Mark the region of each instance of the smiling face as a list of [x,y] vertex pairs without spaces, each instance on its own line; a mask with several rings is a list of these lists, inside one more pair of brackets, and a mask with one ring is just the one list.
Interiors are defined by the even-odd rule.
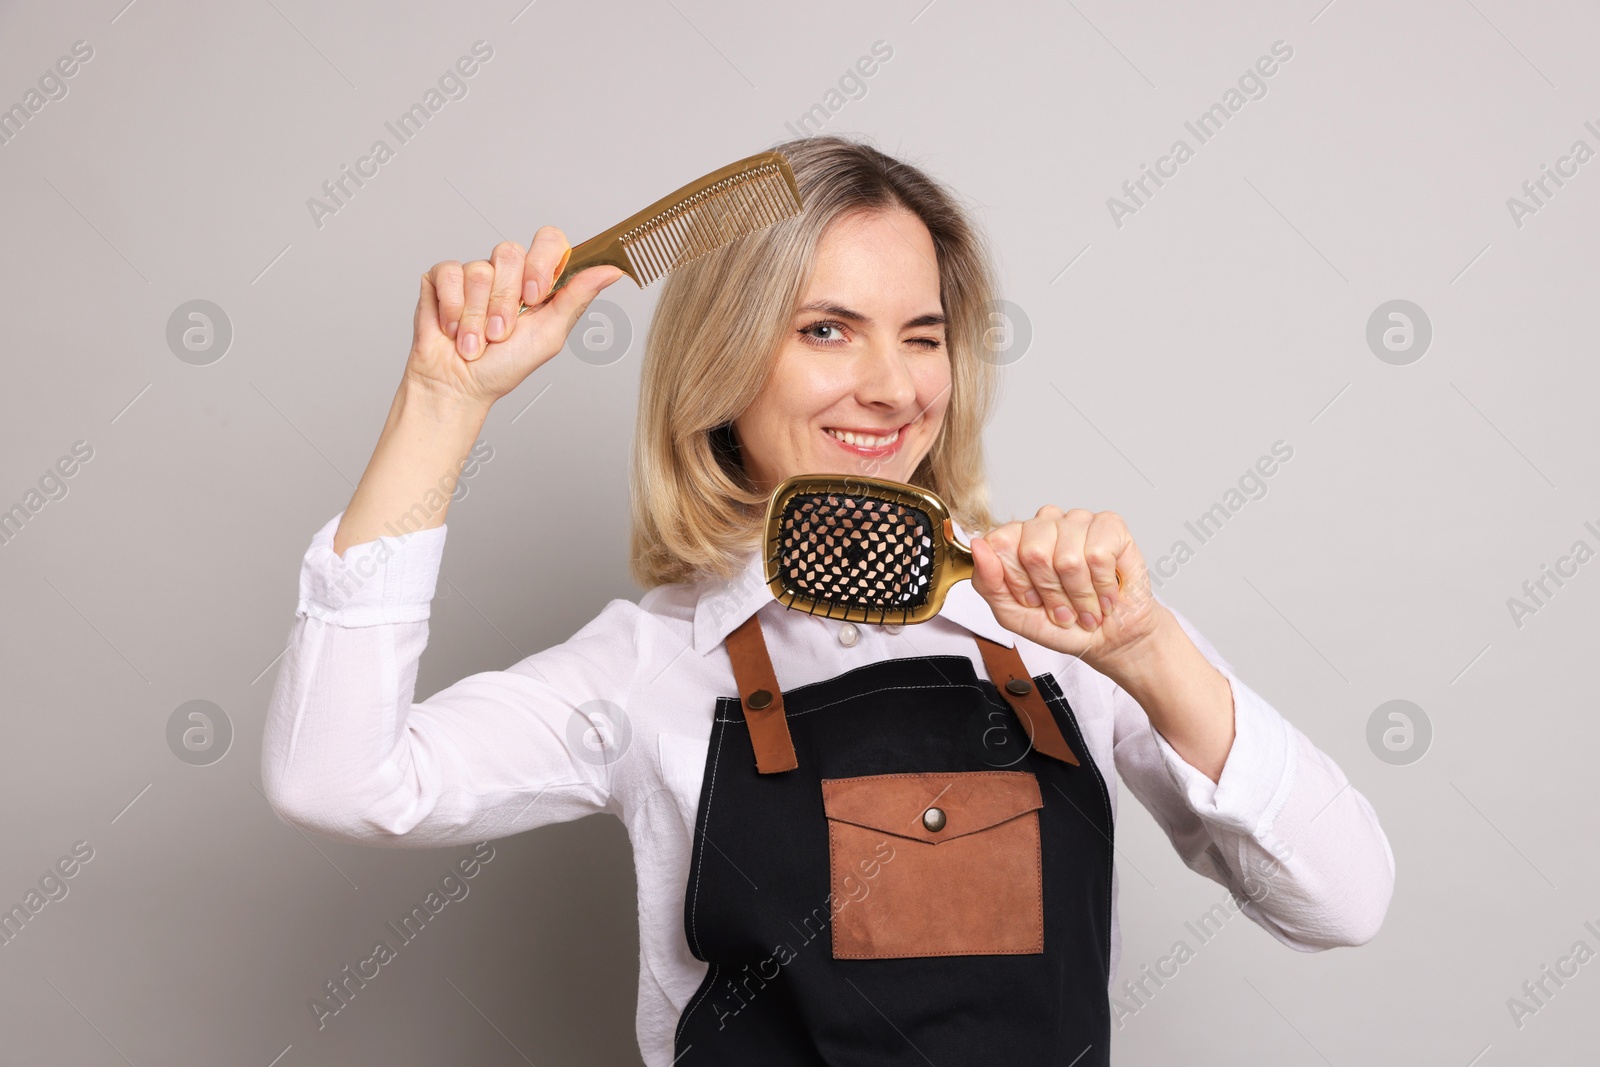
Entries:
[[928,229],[915,214],[900,209],[841,217],[823,231],[816,250],[814,270],[772,370],[756,400],[733,423],[746,472],[761,491],[770,491],[778,482],[798,474],[851,474],[907,482],[935,443],[949,399],[951,378],[935,249]]

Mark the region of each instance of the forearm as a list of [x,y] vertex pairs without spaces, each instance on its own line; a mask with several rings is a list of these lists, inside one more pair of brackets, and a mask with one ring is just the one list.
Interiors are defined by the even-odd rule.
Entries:
[[403,378],[372,456],[335,533],[334,552],[342,557],[347,547],[402,533],[443,525],[451,496],[467,457],[487,416],[488,407],[457,400],[448,400]]
[[1235,736],[1233,696],[1227,678],[1210,662],[1164,607],[1163,621],[1140,648],[1130,649],[1119,663],[1099,668],[1139,703],[1152,725],[1183,759],[1215,782],[1219,781]]

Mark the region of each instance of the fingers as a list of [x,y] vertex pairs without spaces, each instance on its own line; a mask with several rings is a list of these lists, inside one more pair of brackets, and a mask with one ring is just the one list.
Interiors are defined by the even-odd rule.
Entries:
[[489,342],[500,342],[509,337],[515,325],[519,300],[523,287],[526,255],[520,245],[509,241],[503,241],[496,245],[491,255],[493,270],[493,280],[488,300],[485,338]]
[[1033,593],[1032,581],[1018,560],[1017,552],[1023,524],[1014,522],[997,528],[984,535],[982,539],[997,559],[998,571],[991,569],[991,573],[996,575],[998,582],[993,588],[997,593],[1002,587],[1006,595],[1019,606],[1037,607],[1040,601],[1037,595]]
[[1082,508],[1066,511],[1047,505],[1034,519],[1001,527],[985,536],[985,558],[980,562],[974,551],[975,583],[981,591],[998,592],[1002,584],[1008,596],[1018,604],[1042,610],[1058,625],[1094,631],[1119,602],[1118,561],[1133,550],[1131,537],[1120,517],[1112,512],[1094,513]]
[[1099,604],[1101,618],[1112,613],[1119,597],[1118,562],[1133,545],[1132,538],[1120,516],[1112,512],[1102,512],[1094,515],[1086,536],[1084,553],[1093,589],[1093,596]]
[[531,308],[537,304],[553,283],[556,268],[570,245],[561,230],[553,226],[543,226],[536,232],[524,259],[522,270],[521,301]]
[[624,272],[613,266],[606,265],[588,268],[573,276],[551,300],[549,307],[557,318],[566,324],[563,332],[570,333],[599,292],[622,276]]
[[414,344],[435,343],[445,336],[440,327],[438,301],[432,270],[422,275],[418,302],[414,318]]
[[484,321],[488,318],[489,304],[489,292],[494,286],[494,265],[485,259],[476,259],[460,269],[465,277],[466,293],[461,308],[461,329],[456,334],[456,351],[461,353],[461,359],[476,359],[483,354],[483,339]]
[[1097,603],[1084,553],[1084,541],[1093,513],[1081,508],[1064,513],[1053,507],[1041,508],[1037,517],[1024,523],[1018,551],[1019,561],[1029,577],[1046,613],[1059,625],[1070,626],[1075,622],[1087,631],[1098,625]]
[[439,330],[447,337],[453,339],[457,338],[464,299],[463,265],[456,261],[442,261],[432,268],[431,277],[437,300],[438,310],[437,321]]

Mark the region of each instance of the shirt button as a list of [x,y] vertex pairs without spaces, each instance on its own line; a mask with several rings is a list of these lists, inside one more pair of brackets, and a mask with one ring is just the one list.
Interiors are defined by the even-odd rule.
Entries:
[[853,647],[857,642],[859,638],[859,628],[852,623],[846,622],[841,625],[839,630],[838,637],[841,644],[847,647]]
[[886,632],[892,635],[901,633],[902,628],[902,624],[885,624],[884,628]]

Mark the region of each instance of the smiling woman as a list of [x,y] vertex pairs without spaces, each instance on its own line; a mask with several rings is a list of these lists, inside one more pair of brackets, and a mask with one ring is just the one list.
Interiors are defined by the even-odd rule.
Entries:
[[796,473],[858,474],[915,483],[942,496],[958,523],[985,530],[989,525],[981,435],[994,396],[994,365],[979,356],[995,286],[987,247],[949,192],[906,163],[840,137],[818,137],[779,145],[793,167],[806,209],[801,216],[742,238],[717,254],[684,265],[670,277],[655,311],[647,339],[633,467],[633,571],[642,586],[732,574],[759,538],[766,497],[775,484]]
[[[445,537],[446,496],[414,532],[383,536],[442,473],[454,476],[494,403],[558,353],[586,303],[621,274],[614,266],[584,269],[537,307],[569,245],[554,227],[539,229],[529,250],[504,241],[487,261],[441,263],[422,278],[407,369],[372,459],[347,509],[316,533],[302,563],[298,617],[269,708],[262,754],[264,793],[287,821],[340,839],[399,848],[469,844],[604,812],[624,821],[637,870],[639,971],[636,1036],[648,1067],[993,1062],[1107,1067],[1119,953],[1114,837],[1120,775],[1191,869],[1230,889],[1251,921],[1300,951],[1360,944],[1377,934],[1393,888],[1394,859],[1371,806],[1324,753],[1247,685],[1196,628],[1154,594],[1142,555],[1119,515],[1044,505],[1034,518],[993,527],[985,499],[981,432],[994,396],[994,364],[980,356],[994,289],[988,252],[954,195],[918,168],[850,138],[822,137],[782,144],[806,209],[679,267],[666,280],[647,335],[633,454],[631,567],[646,591],[637,603],[616,598],[568,640],[413,701]],[[866,475],[911,484],[941,497],[973,554],[974,578],[950,588],[935,615],[913,625],[854,623],[787,608],[767,587],[762,539],[768,491],[793,474]],[[809,531],[824,541],[855,520],[845,507],[811,514]],[[342,600],[338,578],[349,568],[369,577]]]

